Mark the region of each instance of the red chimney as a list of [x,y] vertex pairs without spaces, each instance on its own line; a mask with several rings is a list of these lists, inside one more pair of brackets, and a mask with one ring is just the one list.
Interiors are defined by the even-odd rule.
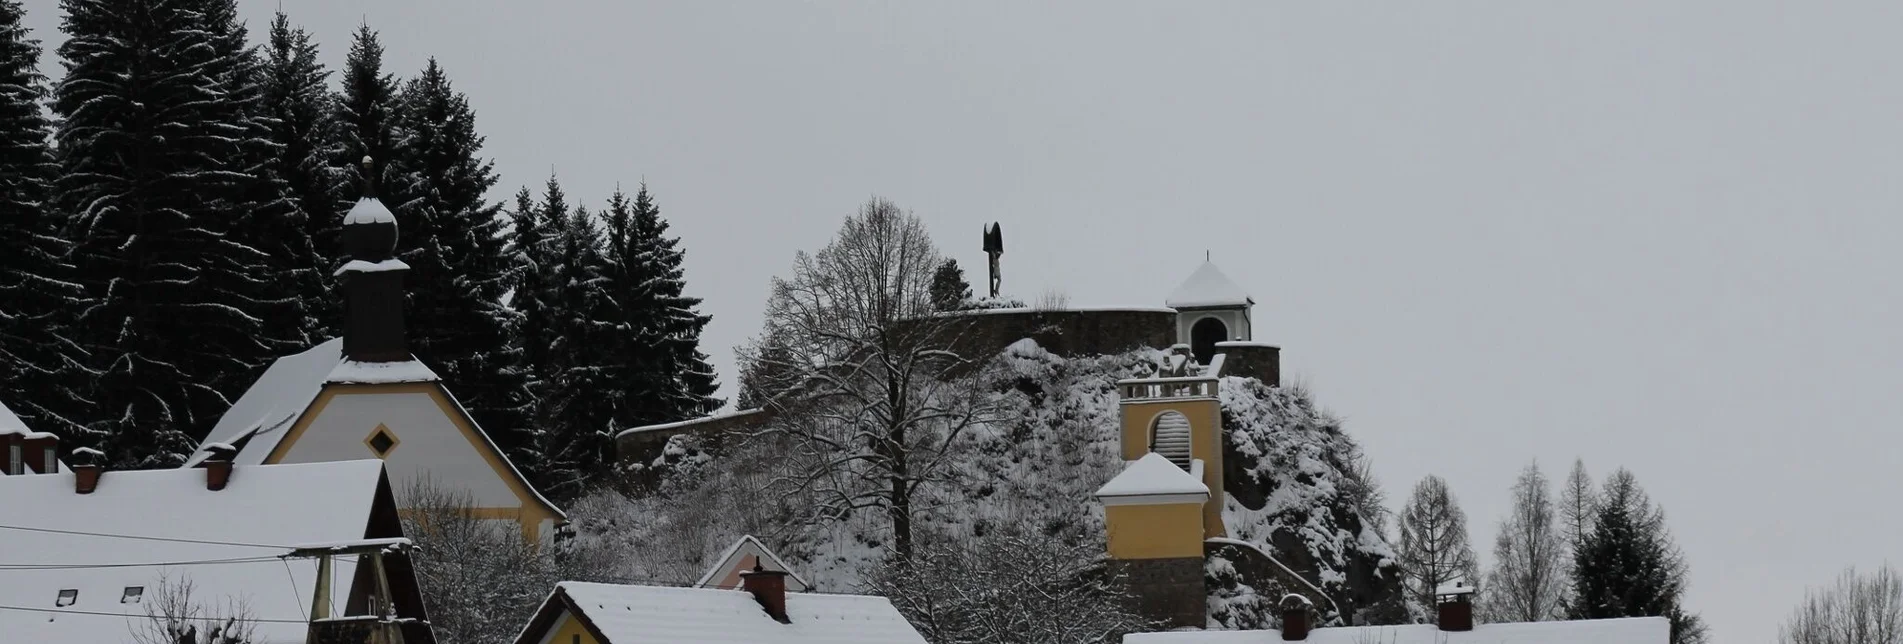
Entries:
[[1283,641],[1304,641],[1310,629],[1310,617],[1312,610],[1312,603],[1302,595],[1296,594],[1287,594],[1280,601],[1282,622],[1281,631]]
[[1436,591],[1438,611],[1439,630],[1453,632],[1473,631],[1473,617],[1471,599],[1474,588],[1458,581],[1440,586]]
[[220,443],[213,443],[204,446],[208,453],[207,457],[200,465],[206,472],[206,485],[208,490],[217,491],[224,489],[228,484],[232,471],[232,460],[237,450],[228,444]]
[[70,457],[70,468],[75,476],[75,493],[80,494],[90,494],[96,490],[103,470],[104,454],[96,450],[88,448],[80,448],[74,450]]
[[781,623],[791,623],[786,611],[786,589],[785,580],[788,572],[767,570],[756,564],[753,570],[741,573],[743,589],[753,595],[771,617]]

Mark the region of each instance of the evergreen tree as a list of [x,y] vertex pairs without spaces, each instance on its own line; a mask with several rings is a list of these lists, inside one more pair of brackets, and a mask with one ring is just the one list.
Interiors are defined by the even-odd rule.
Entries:
[[[356,195],[352,187],[360,181],[362,159],[369,156],[387,204],[401,204],[406,197],[395,192],[408,186],[399,181],[392,164],[396,158],[400,104],[398,84],[394,76],[383,71],[383,49],[377,32],[363,23],[354,36],[342,79],[342,90],[333,103],[338,155],[332,161],[333,184],[332,193],[338,202],[329,210],[335,213],[346,212]],[[318,239],[320,243],[330,241],[327,235]],[[326,248],[326,252],[336,253],[335,248]]]
[[85,383],[83,356],[76,346],[61,336],[61,316],[79,302],[81,294],[63,257],[67,248],[46,208],[56,167],[46,141],[52,128],[39,105],[46,95],[45,79],[38,71],[40,41],[30,38],[21,4],[14,0],[0,0],[0,304],[0,384],[0,399],[36,429],[61,432],[66,440],[82,446],[93,442],[78,423],[86,407],[79,387]]
[[635,348],[650,353],[633,361],[654,367],[652,380],[641,389],[652,392],[653,398],[636,398],[615,413],[618,426],[625,427],[677,421],[710,413],[725,403],[714,396],[718,387],[714,371],[699,348],[699,335],[711,318],[698,312],[701,299],[684,295],[684,255],[677,238],[667,236],[669,226],[644,183],[634,199],[628,224],[619,238],[610,233],[612,261],[623,270],[616,281],[624,288],[617,297],[624,311],[624,325],[643,330],[645,337]]
[[[551,300],[557,295],[555,273],[559,267],[555,260],[556,241],[567,222],[569,207],[558,179],[552,174],[546,183],[542,202],[535,203],[526,187],[517,194],[515,211],[511,213],[512,229],[508,254],[512,292],[509,303],[516,319],[515,340],[521,351],[521,362],[528,379],[527,385],[538,401],[544,400],[557,370],[551,348],[556,341]],[[538,406],[537,418],[546,418]]]
[[1546,478],[1536,463],[1525,468],[1513,488],[1513,508],[1501,526],[1495,542],[1494,561],[1485,598],[1488,619],[1493,621],[1526,622],[1551,620],[1563,618],[1567,582],[1568,555],[1555,523],[1556,510]]
[[585,490],[590,481],[605,473],[612,463],[613,411],[624,392],[616,390],[614,380],[626,354],[626,339],[636,334],[621,332],[613,322],[613,303],[605,287],[601,233],[588,210],[579,207],[553,223],[559,224],[553,245],[550,331],[555,341],[549,346],[549,379],[539,402],[538,419],[544,423],[540,455],[544,460],[542,488],[557,498],[570,498]]
[[930,295],[934,308],[940,311],[950,311],[960,309],[972,296],[970,286],[966,281],[962,270],[955,259],[947,258],[935,271],[930,288]]
[[68,39],[60,48],[68,74],[54,91],[53,109],[58,115],[58,206],[71,241],[75,280],[85,289],[86,302],[75,311],[72,338],[90,353],[93,429],[118,463],[151,466],[177,464],[268,359],[295,347],[286,330],[266,325],[296,303],[270,291],[270,255],[250,245],[270,190],[260,188],[249,164],[265,146],[249,108],[255,65],[231,0],[62,0]]
[[1576,557],[1580,545],[1593,530],[1594,518],[1598,511],[1598,497],[1592,480],[1583,463],[1583,459],[1576,459],[1567,479],[1562,485],[1560,503],[1561,534],[1572,557]]
[[311,339],[326,336],[340,323],[341,312],[332,291],[340,222],[338,205],[345,197],[337,188],[346,178],[330,165],[345,156],[331,121],[332,98],[326,86],[329,74],[318,61],[318,48],[303,28],[292,28],[287,15],[279,11],[272,22],[263,77],[263,102],[269,129],[268,137],[276,149],[266,160],[266,170],[281,183],[287,220],[300,228],[286,237],[286,261],[301,271],[290,284],[308,311],[304,327]]
[[1666,616],[1672,621],[1672,643],[1691,644],[1704,641],[1705,632],[1701,618],[1684,610],[1680,603],[1688,580],[1688,570],[1665,525],[1664,511],[1652,503],[1630,472],[1621,468],[1608,478],[1602,492],[1592,531],[1586,536],[1577,553],[1573,581],[1574,596],[1569,615],[1575,619],[1591,619],[1646,616]]
[[501,300],[508,290],[509,264],[504,255],[504,224],[499,205],[486,201],[486,193],[497,181],[491,163],[478,157],[484,139],[475,131],[475,116],[464,95],[455,91],[440,66],[432,59],[421,75],[404,86],[398,130],[404,137],[390,166],[399,178],[397,216],[404,230],[397,257],[410,266],[409,332],[417,356],[435,367],[468,410],[505,451],[516,452],[529,438],[530,397],[518,350],[509,340],[514,315]]
[[1422,607],[1434,607],[1437,589],[1442,585],[1457,581],[1476,586],[1479,580],[1477,563],[1468,536],[1466,517],[1443,479],[1430,475],[1417,484],[1402,510],[1400,518],[1401,539],[1399,556],[1409,596]]

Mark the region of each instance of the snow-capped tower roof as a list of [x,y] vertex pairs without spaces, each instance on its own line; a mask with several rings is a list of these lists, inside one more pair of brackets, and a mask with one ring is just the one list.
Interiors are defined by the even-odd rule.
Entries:
[[405,340],[403,273],[410,267],[393,256],[398,238],[398,227],[394,214],[377,198],[376,171],[372,158],[364,157],[362,170],[363,178],[362,196],[345,217],[340,235],[342,250],[349,259],[337,272],[345,305],[343,355],[350,361],[366,363],[406,363],[414,361]]
[[396,217],[378,197],[373,159],[366,156],[363,160],[362,193],[359,200],[344,217],[341,235],[344,254],[357,261],[376,262],[390,258],[395,246],[398,231]]
[[1172,292],[1166,301],[1166,305],[1172,308],[1183,309],[1247,306],[1254,304],[1250,295],[1209,261],[1206,261]]

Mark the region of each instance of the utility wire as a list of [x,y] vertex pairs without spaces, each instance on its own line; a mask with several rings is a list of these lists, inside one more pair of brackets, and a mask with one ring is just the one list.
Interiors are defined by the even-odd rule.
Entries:
[[93,532],[6,525],[0,525],[0,529],[80,536],[87,536],[149,541],[259,548],[279,550],[294,550],[296,546],[193,539]]
[[0,564],[0,572],[19,570],[23,571],[44,570],[93,569],[141,567],[185,566],[251,563],[264,562],[281,559],[277,556],[252,557],[175,561],[91,564]]
[[210,616],[175,616],[78,610],[58,608],[36,608],[4,605],[0,605],[0,610],[8,610],[24,612],[50,613],[149,619],[173,619],[191,621],[224,621],[229,618],[241,622],[281,623],[290,624],[307,624],[309,620],[293,619],[271,619],[251,617],[235,617],[231,618]]

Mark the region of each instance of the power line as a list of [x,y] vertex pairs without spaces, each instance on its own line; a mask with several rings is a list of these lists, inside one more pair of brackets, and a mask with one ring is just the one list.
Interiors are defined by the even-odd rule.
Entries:
[[0,572],[19,570],[27,570],[107,569],[114,568],[212,565],[266,562],[282,558],[278,556],[251,557],[174,561],[122,563],[92,564],[0,564]]
[[130,618],[161,619],[170,619],[190,621],[223,621],[230,619],[241,622],[300,624],[308,624],[309,620],[275,619],[248,617],[178,616],[129,613],[121,613],[54,608],[36,608],[4,605],[0,605],[0,610],[10,610],[24,612],[51,613]]
[[0,529],[80,536],[87,536],[148,541],[259,548],[281,550],[294,550],[295,546],[191,539],[93,532],[6,525],[0,525]]

